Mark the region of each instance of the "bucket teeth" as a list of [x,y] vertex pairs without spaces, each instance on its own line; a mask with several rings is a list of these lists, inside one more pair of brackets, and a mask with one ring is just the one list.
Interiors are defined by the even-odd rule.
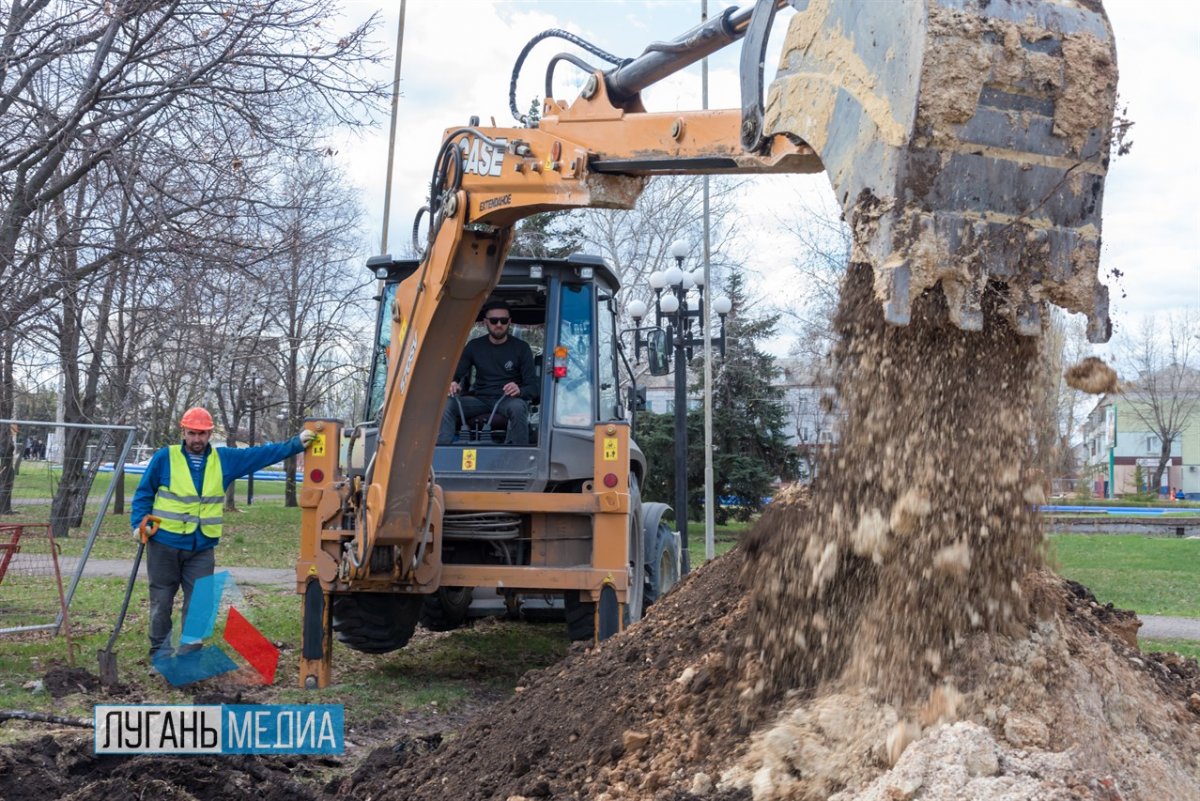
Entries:
[[[910,322],[912,300],[909,293],[910,277],[910,269],[906,263],[876,271],[876,282],[877,294],[883,298],[884,317],[888,323],[895,325],[906,325]],[[878,291],[882,282],[884,287],[882,292]]]
[[1103,343],[1108,341],[1112,334],[1112,327],[1108,312],[1109,308],[1109,294],[1107,286],[1097,284],[1095,288],[1094,303],[1096,313],[1088,317],[1087,335],[1090,343]]
[[1042,316],[1041,303],[1026,299],[1014,305],[1015,327],[1020,334],[1027,336],[1035,336],[1041,333]]
[[1087,0],[993,0],[987,4],[945,0],[863,4],[857,0],[826,0],[808,3],[792,17],[778,74],[767,105],[766,126],[769,133],[797,135],[817,150],[853,231],[856,255],[874,266],[878,293],[889,321],[906,324],[913,298],[940,282],[957,325],[974,330],[983,323],[979,302],[984,289],[1008,291],[1013,321],[1027,333],[1040,328],[1042,301],[1088,315],[1091,336],[1104,338],[1109,328],[1107,294],[1097,277],[1102,199],[1115,104],[1116,62],[1111,30],[1100,3]]

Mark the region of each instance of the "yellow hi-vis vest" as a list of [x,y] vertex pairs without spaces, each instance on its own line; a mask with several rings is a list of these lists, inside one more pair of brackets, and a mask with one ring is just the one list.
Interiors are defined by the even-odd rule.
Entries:
[[205,536],[215,539],[221,537],[224,496],[223,475],[220,460],[215,450],[208,457],[202,482],[201,493],[197,495],[189,465],[181,444],[168,447],[170,480],[168,486],[159,486],[151,514],[161,519],[160,528],[171,533],[183,535],[191,534],[200,528]]

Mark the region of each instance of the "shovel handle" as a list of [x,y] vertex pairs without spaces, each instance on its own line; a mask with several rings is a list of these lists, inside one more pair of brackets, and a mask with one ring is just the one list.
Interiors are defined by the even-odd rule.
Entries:
[[146,515],[138,526],[142,544],[147,543],[150,537],[153,537],[160,528],[161,518],[151,515]]

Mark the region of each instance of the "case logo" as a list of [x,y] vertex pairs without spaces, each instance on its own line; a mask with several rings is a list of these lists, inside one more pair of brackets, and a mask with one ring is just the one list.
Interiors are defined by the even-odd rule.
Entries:
[[481,176],[499,177],[502,173],[502,168],[504,160],[507,140],[503,139],[494,140],[499,147],[495,147],[473,136],[468,136],[458,141],[459,146],[462,151],[464,167],[464,173],[475,174]]

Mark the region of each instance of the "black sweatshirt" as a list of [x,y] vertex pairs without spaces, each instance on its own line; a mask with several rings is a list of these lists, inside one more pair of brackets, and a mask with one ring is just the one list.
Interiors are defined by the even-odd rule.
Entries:
[[[530,402],[539,396],[531,348],[526,342],[509,335],[502,344],[494,344],[486,334],[468,342],[458,363],[454,378],[463,388],[465,394],[471,394],[485,401],[493,402],[501,397],[505,383],[514,382],[520,387],[522,398]],[[474,381],[469,393],[465,385],[473,365],[475,369]]]

